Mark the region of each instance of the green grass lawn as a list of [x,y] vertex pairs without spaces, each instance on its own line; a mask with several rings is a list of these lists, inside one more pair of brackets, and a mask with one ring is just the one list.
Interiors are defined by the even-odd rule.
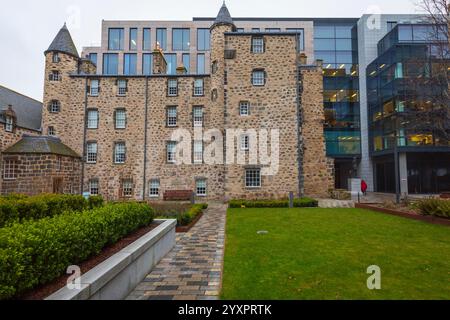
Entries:
[[[450,228],[359,209],[317,209],[228,209],[227,232],[222,299],[363,299],[450,299]],[[366,283],[369,276],[366,268],[374,264],[381,268],[381,290],[369,290]],[[269,234],[263,235],[256,234],[262,230],[267,230]]]

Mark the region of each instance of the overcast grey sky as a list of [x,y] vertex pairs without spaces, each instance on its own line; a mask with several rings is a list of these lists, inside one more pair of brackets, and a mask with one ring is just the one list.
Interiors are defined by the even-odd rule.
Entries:
[[[15,0],[3,2],[0,16],[0,84],[42,101],[44,60],[43,54],[65,21],[67,20],[72,36],[80,52],[83,46],[96,45],[100,44],[101,20],[190,20],[194,17],[216,16],[223,0],[192,0],[188,1],[176,0],[41,0]],[[418,13],[414,0],[274,0],[270,1],[258,0],[227,0],[227,6],[234,17],[358,17],[376,7],[383,13]]]

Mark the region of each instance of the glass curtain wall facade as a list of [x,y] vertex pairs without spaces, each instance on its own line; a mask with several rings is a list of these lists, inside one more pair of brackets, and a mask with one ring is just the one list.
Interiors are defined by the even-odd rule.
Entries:
[[327,155],[336,159],[336,188],[347,188],[347,179],[351,178],[354,158],[360,158],[361,148],[359,89],[358,52],[356,21],[344,22],[330,20],[326,21],[315,21],[314,26],[314,41],[315,59],[323,60],[325,124],[325,132]]
[[449,158],[450,146],[448,138],[450,131],[447,121],[443,120],[438,110],[442,106],[449,107],[448,92],[450,57],[448,53],[448,41],[445,35],[440,35],[433,39],[429,38],[434,34],[432,26],[403,24],[395,26],[378,44],[378,58],[367,67],[367,79],[370,137],[370,151],[375,163],[376,192],[395,192],[395,182],[389,181],[389,176],[394,176],[394,152],[406,154],[408,192],[422,194],[443,192],[450,188],[450,163]]

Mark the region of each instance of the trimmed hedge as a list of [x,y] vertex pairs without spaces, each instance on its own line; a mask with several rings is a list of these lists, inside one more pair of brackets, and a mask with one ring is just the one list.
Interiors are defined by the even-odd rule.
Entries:
[[[230,208],[289,208],[289,200],[254,200],[256,201],[248,200],[232,200],[228,203]],[[305,197],[305,198],[294,199],[294,207],[318,207],[318,201],[314,199]]]
[[208,208],[208,204],[195,204],[189,209],[185,212],[180,214],[178,214],[177,218],[178,226],[186,226],[190,224],[194,219],[206,209]]
[[65,195],[44,194],[31,197],[16,195],[5,197],[0,199],[0,227],[10,224],[14,222],[19,222],[27,220],[35,220],[47,217],[51,217],[60,214],[65,211],[81,211],[90,208],[98,207],[103,205],[103,199],[100,197],[92,197],[87,201],[82,195]]
[[150,206],[137,203],[126,203],[106,206],[77,213],[69,212],[50,218],[45,218],[35,221],[27,221],[21,224],[17,223],[9,227],[0,229],[0,300],[15,297],[40,285],[45,284],[64,274],[68,266],[79,264],[94,255],[99,254],[105,246],[116,243],[120,239],[141,227],[149,225],[153,221],[154,213]]
[[434,216],[450,218],[450,200],[435,199],[431,198],[430,199],[426,199],[418,201],[416,204],[417,208],[419,209],[421,214],[426,215],[432,215]]

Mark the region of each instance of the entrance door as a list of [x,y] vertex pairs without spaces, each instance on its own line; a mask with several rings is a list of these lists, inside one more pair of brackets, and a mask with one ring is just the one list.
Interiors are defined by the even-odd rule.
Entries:
[[56,194],[63,194],[63,189],[64,191],[63,184],[63,179],[59,177],[55,178],[53,178],[53,193]]

